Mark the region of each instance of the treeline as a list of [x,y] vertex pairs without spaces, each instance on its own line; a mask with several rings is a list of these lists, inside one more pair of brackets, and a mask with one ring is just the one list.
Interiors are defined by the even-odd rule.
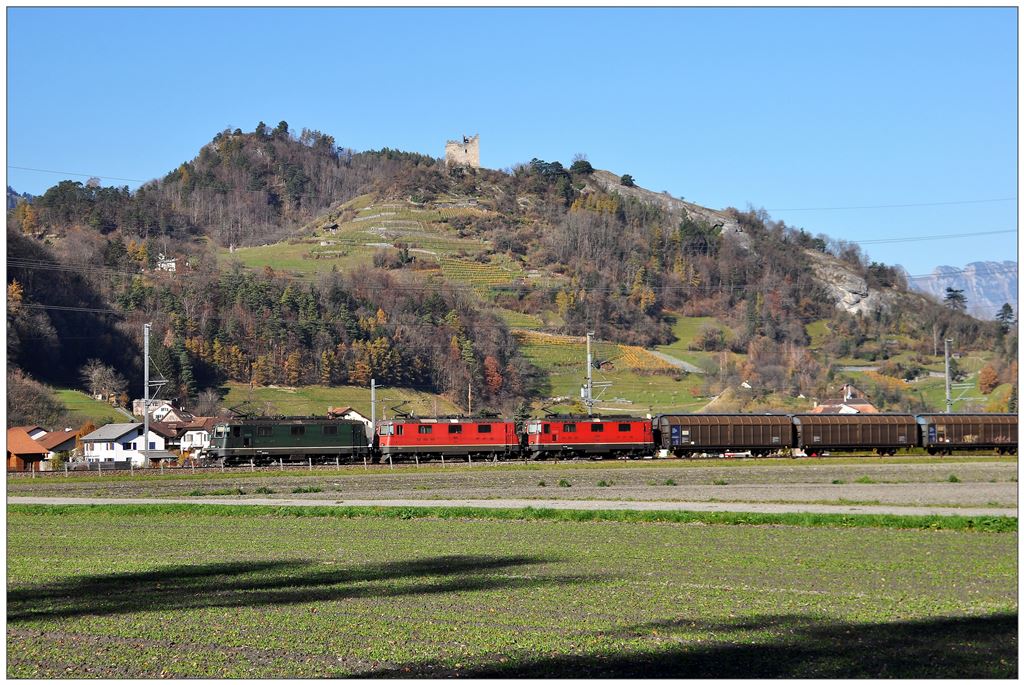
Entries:
[[261,122],[252,133],[227,129],[219,133],[190,161],[183,163],[160,179],[148,182],[133,192],[126,187],[102,186],[99,178],[83,183],[66,179],[30,201],[17,203],[9,213],[9,225],[26,234],[64,233],[71,226],[88,227],[104,235],[118,232],[144,240],[159,237],[187,240],[204,234],[223,246],[276,242],[328,208],[370,190],[391,188],[396,179],[418,170],[439,177],[440,162],[427,156],[388,150],[357,152],[336,145],[333,136],[305,128],[296,136],[282,120],[273,130]]
[[416,388],[445,395],[463,407],[471,387],[475,406],[513,407],[530,393],[537,380],[536,371],[521,355],[501,319],[479,312],[472,297],[447,285],[431,286],[379,270],[364,268],[350,274],[329,273],[312,284],[270,272],[248,272],[237,265],[224,274],[211,270],[193,272],[187,281],[177,280],[149,284],[139,276],[124,292],[132,294],[131,308],[151,312],[154,323],[151,350],[155,363],[180,396],[195,396],[198,390],[231,380],[258,385],[368,385],[371,378],[384,385]]

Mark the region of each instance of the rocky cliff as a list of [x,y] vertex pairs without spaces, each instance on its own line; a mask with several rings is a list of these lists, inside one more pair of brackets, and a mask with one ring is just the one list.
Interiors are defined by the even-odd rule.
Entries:
[[1016,313],[1018,309],[1018,290],[1017,261],[998,261],[973,262],[961,269],[950,266],[937,266],[929,276],[908,277],[908,283],[912,289],[929,295],[940,301],[944,300],[946,287],[963,290],[967,301],[967,312],[979,318],[992,320],[1004,303],[1009,303]]

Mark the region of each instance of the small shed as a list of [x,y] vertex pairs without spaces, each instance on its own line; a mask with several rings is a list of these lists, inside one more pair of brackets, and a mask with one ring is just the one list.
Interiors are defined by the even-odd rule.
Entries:
[[40,470],[40,466],[47,454],[47,449],[32,439],[23,426],[7,429],[7,471],[35,471]]

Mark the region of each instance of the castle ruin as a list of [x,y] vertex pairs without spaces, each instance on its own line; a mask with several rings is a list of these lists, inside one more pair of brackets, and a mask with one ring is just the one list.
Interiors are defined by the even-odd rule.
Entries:
[[446,142],[445,151],[445,163],[447,167],[460,166],[467,166],[473,168],[480,168],[479,149],[479,134],[469,137],[463,136],[461,141],[455,140],[450,140]]

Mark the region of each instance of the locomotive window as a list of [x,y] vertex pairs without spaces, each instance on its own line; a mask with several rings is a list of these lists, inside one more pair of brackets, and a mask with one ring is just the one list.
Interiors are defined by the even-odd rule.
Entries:
[[528,434],[537,434],[541,432],[541,428],[539,424],[529,424],[527,427]]
[[432,433],[432,426],[428,425],[419,425],[418,428],[418,434],[428,434]]
[[492,433],[492,426],[489,424],[482,424],[478,426],[478,433]]
[[551,424],[543,424],[543,433],[547,434],[550,433],[551,428]]
[[622,423],[618,424],[618,431],[621,432],[629,432],[630,430],[630,424],[626,423]]
[[390,425],[381,425],[378,430],[378,435],[385,436],[393,434],[393,427]]
[[268,437],[272,435],[272,426],[257,426],[257,437]]
[[333,425],[326,425],[322,427],[324,435],[337,435],[338,431],[338,427]]
[[402,435],[403,433],[403,425],[399,424],[394,427],[394,434],[398,435]]
[[448,425],[448,434],[460,434],[462,431],[462,425]]
[[240,426],[235,426],[231,427],[231,433],[233,437],[239,437],[241,433],[241,429]]
[[603,424],[598,424],[594,423],[596,424],[591,424],[591,432],[603,432],[604,427]]
[[299,436],[304,435],[305,431],[305,427],[300,425],[301,426],[291,426],[291,436]]
[[572,423],[567,423],[563,425],[563,432],[569,433],[576,432],[576,424]]

